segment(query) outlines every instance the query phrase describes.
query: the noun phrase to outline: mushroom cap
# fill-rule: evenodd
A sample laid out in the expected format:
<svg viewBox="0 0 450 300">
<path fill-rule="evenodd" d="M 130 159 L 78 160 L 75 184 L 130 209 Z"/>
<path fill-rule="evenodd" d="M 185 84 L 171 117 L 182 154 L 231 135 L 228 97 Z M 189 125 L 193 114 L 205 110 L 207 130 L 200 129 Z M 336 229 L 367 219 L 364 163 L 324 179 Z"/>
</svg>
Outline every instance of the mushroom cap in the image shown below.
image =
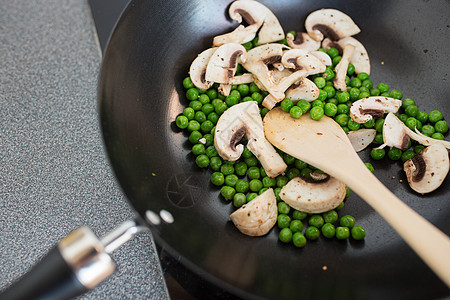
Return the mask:
<svg viewBox="0 0 450 300">
<path fill-rule="evenodd" d="M 312 81 L 305 77 L 299 81 L 295 83 L 287 90 L 285 94 L 287 99 L 288 98 L 292 100 L 292 101 L 305 100 L 309 102 L 316 100 L 319 96 L 320 91 L 318 87 Z"/>
<path fill-rule="evenodd" d="M 352 55 L 349 60 L 355 67 L 355 73 L 360 74 L 358 73 L 364 72 L 370 75 L 370 71 L 371 69 L 370 65 L 370 61 L 368 53 L 363 44 L 356 39 L 352 37 L 347 37 L 336 41 L 331 41 L 333 40 L 327 38 L 322 41 L 322 47 L 326 50 L 332 47 L 337 48 L 341 53 L 343 48 L 344 49 L 346 45 L 354 45 L 355 49 Z"/>
<path fill-rule="evenodd" d="M 333 177 L 326 175 L 326 178 L 316 182 L 299 177 L 295 177 L 282 188 L 280 192 L 280 198 L 284 201 L 291 207 L 298 210 L 309 213 L 320 213 L 328 211 L 337 207 L 344 200 L 346 193 L 346 185 Z"/>
<path fill-rule="evenodd" d="M 369 129 L 363 128 L 365 129 L 361 129 L 354 131 L 350 131 L 347 135 L 352 145 L 356 152 L 358 152 L 364 150 L 368 145 L 372 143 L 375 138 L 377 131 L 374 129 Z"/>
<path fill-rule="evenodd" d="M 297 31 L 295 39 L 293 34 L 291 33 L 287 33 L 286 38 L 287 43 L 291 48 L 296 49 L 301 49 L 309 51 L 314 51 L 319 49 L 320 47 L 320 41 L 317 41 L 311 38 L 307 33 L 303 32 L 298 32 Z"/>
<path fill-rule="evenodd" d="M 244 234 L 251 236 L 262 236 L 268 233 L 276 223 L 278 215 L 278 211 L 276 198 L 272 188 L 269 189 L 246 204 L 245 204 L 230 215 L 230 218 L 237 228 Z"/>
<path fill-rule="evenodd" d="M 209 82 L 213 82 L 222 83 L 228 84 L 235 73 L 239 58 L 241 62 L 245 61 L 247 53 L 245 48 L 241 45 L 236 43 L 228 43 L 230 44 L 225 44 L 217 48 L 217 49 L 212 55 L 209 61 L 206 69 L 205 80 Z"/>
<path fill-rule="evenodd" d="M 209 82 L 205 80 L 206 69 L 209 61 L 213 54 L 218 48 L 210 48 L 200 53 L 197 57 L 192 63 L 190 67 L 189 74 L 191 79 L 193 83 L 197 88 L 205 90 L 212 86 L 213 82 Z"/>
<path fill-rule="evenodd" d="M 322 62 L 322 61 L 315 56 L 310 53 L 309 51 L 301 49 L 292 49 L 284 52 L 281 61 L 283 65 L 287 68 L 293 69 L 297 71 L 300 70 L 305 70 L 305 77 L 307 76 L 316 74 L 324 72 L 326 70 L 326 66 Z"/>
<path fill-rule="evenodd" d="M 338 10 L 334 9 L 320 9 L 309 14 L 305 21 L 305 27 L 307 32 L 314 40 L 318 41 L 322 41 L 325 36 L 333 40 L 338 40 L 350 36 L 354 35 L 360 32 L 359 28 L 349 16 L 342 12 Z"/>
<path fill-rule="evenodd" d="M 386 113 L 391 112 L 396 113 L 401 106 L 403 101 L 388 97 L 373 96 L 373 97 L 364 98 L 353 102 L 350 108 L 350 115 L 352 120 L 358 123 L 364 123 L 371 120 L 374 117 L 378 118 L 382 117 Z"/>
<path fill-rule="evenodd" d="M 404 163 L 404 168 L 410 187 L 415 191 L 423 194 L 431 192 L 438 188 L 443 182 L 449 171 L 449 157 L 447 149 L 441 143 L 436 143 L 426 148 L 409 160 Z"/>
</svg>

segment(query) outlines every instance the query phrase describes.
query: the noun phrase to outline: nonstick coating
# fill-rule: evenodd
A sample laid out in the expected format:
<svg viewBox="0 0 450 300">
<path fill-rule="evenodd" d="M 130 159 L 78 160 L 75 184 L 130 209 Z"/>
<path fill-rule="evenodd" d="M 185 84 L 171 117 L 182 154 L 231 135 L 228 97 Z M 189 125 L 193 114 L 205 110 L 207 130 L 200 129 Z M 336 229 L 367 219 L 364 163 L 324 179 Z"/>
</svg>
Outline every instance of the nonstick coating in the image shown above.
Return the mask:
<svg viewBox="0 0 450 300">
<path fill-rule="evenodd" d="M 265 237 L 253 238 L 240 234 L 228 218 L 234 207 L 219 195 L 219 190 L 210 183 L 210 172 L 196 167 L 187 135 L 176 128 L 174 121 L 188 102 L 181 83 L 196 55 L 210 46 L 215 35 L 229 32 L 238 25 L 227 17 L 228 1 L 194 0 L 190 1 L 168 0 L 132 1 L 117 25 L 106 50 L 100 77 L 99 100 L 102 130 L 112 166 L 126 196 L 139 214 L 145 218 L 146 210 L 159 214 L 162 209 L 170 212 L 175 222 L 151 226 L 156 242 L 193 271 L 215 284 L 243 298 L 261 297 L 274 299 L 289 298 L 429 299 L 448 295 L 448 289 L 430 270 L 381 217 L 353 192 L 340 214 L 350 214 L 367 230 L 367 238 L 362 242 L 319 239 L 300 249 L 280 243 L 277 238 L 279 230 L 275 228 Z M 417 101 L 420 110 L 430 111 L 437 108 L 450 117 L 450 92 L 448 80 L 450 39 L 450 5 L 448 1 L 281 1 L 262 1 L 275 13 L 285 30 L 304 31 L 304 19 L 312 10 L 331 7 L 339 9 L 351 16 L 363 31 L 355 37 L 368 49 L 372 67 L 371 78 L 374 83 L 385 82 Z M 448 177 L 438 190 L 424 196 L 417 195 L 408 187 L 401 163 L 393 163 L 387 158 L 380 162 L 371 161 L 368 151 L 361 154 L 363 161 L 373 163 L 378 178 L 394 193 L 420 214 L 449 235 L 450 181 Z"/>
</svg>

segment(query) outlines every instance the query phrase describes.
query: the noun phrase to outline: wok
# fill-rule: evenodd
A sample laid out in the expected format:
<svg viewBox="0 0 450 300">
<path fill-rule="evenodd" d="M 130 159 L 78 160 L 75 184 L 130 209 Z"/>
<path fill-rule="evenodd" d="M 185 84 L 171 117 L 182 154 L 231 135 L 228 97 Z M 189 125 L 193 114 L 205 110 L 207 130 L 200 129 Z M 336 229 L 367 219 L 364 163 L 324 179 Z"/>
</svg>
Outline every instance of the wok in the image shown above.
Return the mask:
<svg viewBox="0 0 450 300">
<path fill-rule="evenodd" d="M 279 243 L 276 228 L 265 237 L 253 238 L 241 234 L 228 219 L 234 208 L 220 197 L 219 190 L 210 183 L 210 171 L 196 167 L 186 134 L 177 128 L 173 121 L 187 103 L 181 83 L 196 55 L 211 45 L 213 36 L 231 31 L 238 25 L 228 18 L 227 11 L 230 1 L 192 0 L 131 1 L 117 24 L 106 49 L 99 81 L 99 110 L 104 140 L 113 169 L 129 201 L 150 228 L 157 244 L 191 270 L 206 280 L 242 298 L 292 299 L 301 297 L 315 299 L 329 298 L 344 299 L 422 299 L 441 298 L 449 295 L 448 289 L 378 214 L 354 193 L 346 201 L 342 214 L 352 214 L 368 232 L 363 242 L 318 239 L 302 249 Z M 450 115 L 448 74 L 449 60 L 450 3 L 446 1 L 283 1 L 267 0 L 262 2 L 274 12 L 285 30 L 304 31 L 304 19 L 311 11 L 326 7 L 336 8 L 348 14 L 362 30 L 356 37 L 365 45 L 371 60 L 371 79 L 375 84 L 382 82 L 402 91 L 404 96 L 415 99 L 420 109 L 428 112 L 437 108 L 446 116 Z M 374 165 L 376 176 L 396 195 L 446 234 L 450 234 L 449 210 L 450 178 L 446 179 L 439 189 L 424 196 L 417 195 L 409 188 L 400 163 L 394 163 L 386 159 L 379 162 L 371 161 L 367 151 L 360 154 L 362 159 Z"/>
</svg>

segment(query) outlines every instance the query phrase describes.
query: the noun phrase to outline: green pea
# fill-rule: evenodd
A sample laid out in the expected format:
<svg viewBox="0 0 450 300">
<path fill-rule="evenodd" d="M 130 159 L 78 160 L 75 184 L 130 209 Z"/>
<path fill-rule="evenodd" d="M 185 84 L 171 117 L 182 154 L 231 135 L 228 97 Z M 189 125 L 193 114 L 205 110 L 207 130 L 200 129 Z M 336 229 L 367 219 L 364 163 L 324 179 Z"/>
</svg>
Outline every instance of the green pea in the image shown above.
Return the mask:
<svg viewBox="0 0 450 300">
<path fill-rule="evenodd" d="M 332 86 L 326 86 L 322 89 L 326 92 L 327 92 L 327 98 L 333 98 L 335 96 L 336 92 L 335 88 Z"/>
<path fill-rule="evenodd" d="M 201 167 L 202 168 L 209 166 L 210 162 L 209 158 L 205 154 L 201 154 L 196 157 L 196 162 L 197 166 Z"/>
<path fill-rule="evenodd" d="M 345 103 L 350 100 L 350 94 L 347 92 L 343 92 L 336 95 L 336 99 L 337 99 L 339 103 Z"/>
<path fill-rule="evenodd" d="M 346 239 L 348 239 L 350 235 L 350 232 L 349 228 L 340 226 L 336 228 L 336 232 L 335 232 L 337 239 L 341 240 Z"/>
<path fill-rule="evenodd" d="M 305 113 L 310 109 L 311 105 L 308 101 L 304 100 L 300 100 L 297 102 L 297 106 L 301 108 L 303 114 L 304 113 Z"/>
<path fill-rule="evenodd" d="M 214 172 L 211 176 L 211 181 L 214 185 L 219 186 L 223 185 L 224 183 L 224 175 L 222 173 L 218 172 Z"/>
<path fill-rule="evenodd" d="M 284 214 L 280 213 L 277 218 L 277 224 L 279 228 L 285 228 L 289 227 L 291 220 L 291 218 L 286 214 Z"/>
<path fill-rule="evenodd" d="M 349 112 L 349 107 L 345 104 L 339 104 L 337 107 L 337 114 L 348 114 Z"/>
<path fill-rule="evenodd" d="M 279 234 L 279 240 L 282 242 L 287 243 L 291 242 L 292 238 L 293 235 L 291 230 L 288 228 L 282 228 Z"/>
<path fill-rule="evenodd" d="M 233 187 L 235 187 L 236 184 L 239 179 L 238 178 L 235 174 L 231 174 L 226 176 L 225 177 L 225 185 Z"/>
<path fill-rule="evenodd" d="M 448 123 L 444 120 L 440 120 L 436 122 L 434 126 L 436 131 L 436 132 L 444 134 L 448 132 Z"/>
<path fill-rule="evenodd" d="M 370 95 L 373 96 L 379 96 L 381 92 L 377 88 L 373 88 L 371 89 L 370 90 Z"/>
<path fill-rule="evenodd" d="M 186 92 L 186 98 L 191 101 L 198 99 L 199 95 L 199 92 L 197 88 L 189 88 Z"/>
<path fill-rule="evenodd" d="M 319 100 L 314 100 L 311 104 L 312 107 L 317 107 L 315 106 L 324 107 L 324 102 Z"/>
<path fill-rule="evenodd" d="M 290 114 L 292 118 L 296 119 L 300 118 L 303 113 L 302 109 L 301 108 L 297 106 L 293 106 L 289 111 Z"/>
<path fill-rule="evenodd" d="M 185 89 L 189 89 L 195 87 L 190 77 L 186 77 L 186 79 L 185 77 L 183 81 L 182 84 L 183 82 L 183 86 Z"/>
<path fill-rule="evenodd" d="M 195 120 L 190 120 L 188 123 L 187 127 L 188 131 L 192 132 L 195 131 L 199 131 L 201 127 L 199 122 Z"/>
<path fill-rule="evenodd" d="M 378 144 L 383 144 L 384 142 L 383 134 L 378 132 L 375 137 L 374 142 Z"/>
<path fill-rule="evenodd" d="M 305 212 L 303 212 L 298 210 L 294 210 L 292 214 L 293 219 L 299 220 L 303 220 L 309 215 Z"/>
<path fill-rule="evenodd" d="M 318 106 L 314 107 L 310 110 L 310 117 L 314 120 L 319 120 L 323 117 L 324 113 L 324 109 L 322 107 Z"/>
<path fill-rule="evenodd" d="M 233 96 L 233 97 L 237 98 L 238 102 L 241 100 L 241 95 L 239 91 L 237 90 L 238 86 L 236 85 L 235 87 L 233 84 L 233 87 L 231 91 L 229 96 Z"/>
<path fill-rule="evenodd" d="M 405 109 L 405 113 L 410 117 L 416 117 L 418 113 L 418 107 L 415 105 L 408 105 Z"/>
<path fill-rule="evenodd" d="M 234 173 L 234 169 L 233 165 L 227 164 L 226 163 L 222 165 L 220 171 L 221 169 L 221 171 L 225 176 L 228 175 L 232 174 Z"/>
<path fill-rule="evenodd" d="M 431 138 L 440 140 L 444 140 L 444 136 L 443 134 L 439 132 L 436 132 L 432 134 Z"/>
<path fill-rule="evenodd" d="M 356 77 L 362 81 L 369 79 L 369 75 L 365 72 L 361 72 L 357 75 L 358 76 Z"/>
<path fill-rule="evenodd" d="M 276 182 L 278 183 L 276 183 L 278 187 L 282 187 L 286 185 L 288 183 L 289 179 L 285 176 L 281 175 L 276 177 Z"/>
<path fill-rule="evenodd" d="M 340 210 L 344 207 L 344 202 L 342 202 L 339 204 L 340 205 L 336 207 L 335 210 L 339 211 Z"/>
<path fill-rule="evenodd" d="M 254 101 L 252 97 L 247 96 L 243 98 L 242 101 L 243 102 Z"/>
<path fill-rule="evenodd" d="M 258 194 L 256 193 L 249 193 L 247 196 L 247 202 L 249 202 L 256 198 L 257 196 L 258 198 Z"/>
<path fill-rule="evenodd" d="M 249 89 L 249 93 L 252 94 L 256 92 L 260 92 L 260 90 L 258 86 L 253 82 L 251 84 L 250 82 Z"/>
<path fill-rule="evenodd" d="M 244 162 L 239 162 L 234 166 L 235 170 L 235 173 L 239 176 L 244 176 L 247 172 L 247 164 Z"/>
<path fill-rule="evenodd" d="M 335 57 L 339 55 L 339 53 L 338 49 L 337 49 L 333 47 L 331 47 L 328 51 L 327 49 L 327 54 L 333 59 Z"/>
<path fill-rule="evenodd" d="M 375 160 L 382 160 L 380 159 L 384 158 L 385 154 L 385 150 L 383 149 L 373 148 L 371 151 L 371 157 Z"/>
<path fill-rule="evenodd" d="M 370 171 L 373 173 L 374 173 L 374 168 L 372 164 L 370 163 L 364 163 L 365 165 L 369 170 Z"/>
<path fill-rule="evenodd" d="M 211 157 L 210 161 L 210 165 L 211 169 L 214 169 L 212 170 L 216 171 L 220 170 L 222 163 L 222 162 L 221 158 L 220 158 L 216 156 L 215 157 Z"/>
<path fill-rule="evenodd" d="M 195 131 L 192 131 L 189 137 L 189 141 L 193 144 L 197 144 L 202 137 L 203 137 L 201 133 L 199 131 L 193 130 Z"/>
<path fill-rule="evenodd" d="M 317 99 L 317 100 L 324 101 L 327 99 L 328 95 L 328 93 L 322 89 L 320 89 L 318 98 Z"/>
<path fill-rule="evenodd" d="M 347 70 L 347 71 L 348 76 L 350 76 L 354 74 L 355 70 L 355 66 L 353 64 L 349 63 Z"/>
<path fill-rule="evenodd" d="M 428 120 L 428 114 L 424 111 L 418 111 L 417 115 L 415 116 L 417 120 L 418 120 L 422 123 L 426 123 Z"/>
<path fill-rule="evenodd" d="M 267 176 L 265 176 L 265 178 L 264 176 L 262 180 L 263 186 L 263 187 L 267 188 L 274 187 L 276 184 L 276 180 L 275 178 L 271 178 Z"/>
<path fill-rule="evenodd" d="M 305 246 L 307 241 L 304 235 L 300 232 L 295 232 L 292 237 L 292 241 L 295 247 L 301 248 Z"/>
<path fill-rule="evenodd" d="M 219 116 L 216 112 L 212 112 L 208 114 L 207 119 L 213 123 L 213 124 L 217 124 L 218 118 L 219 120 Z"/>
<path fill-rule="evenodd" d="M 364 123 L 363 124 L 364 127 L 369 129 L 374 127 L 375 123 L 375 120 L 373 119 L 370 120 Z"/>
<path fill-rule="evenodd" d="M 289 180 L 291 180 L 296 177 L 300 175 L 300 170 L 296 168 L 291 168 L 286 172 L 286 176 L 287 176 Z"/>
<path fill-rule="evenodd" d="M 263 98 L 262 94 L 258 92 L 253 92 L 251 96 L 253 100 L 258 102 L 258 104 L 261 104 L 263 100 Z"/>
<path fill-rule="evenodd" d="M 290 206 L 283 201 L 281 201 L 277 204 L 278 208 L 278 212 L 281 214 L 285 214 L 287 215 L 290 211 Z"/>
<path fill-rule="evenodd" d="M 282 188 L 278 187 L 274 189 L 274 193 L 277 200 L 277 201 L 281 201 L 281 199 L 279 195 L 281 191 L 281 189 Z"/>
<path fill-rule="evenodd" d="M 341 127 L 347 126 L 349 119 L 350 119 L 348 115 L 346 114 L 340 114 L 335 117 L 335 121 L 341 126 L 343 126 Z"/>
<path fill-rule="evenodd" d="M 335 210 L 331 210 L 322 214 L 324 222 L 327 223 L 335 223 L 338 219 L 338 215 L 336 211 Z"/>
<path fill-rule="evenodd" d="M 425 149 L 425 146 L 421 145 L 417 145 L 414 147 L 414 151 L 416 154 L 419 153 Z"/>
<path fill-rule="evenodd" d="M 402 99 L 403 95 L 399 90 L 393 89 L 390 92 L 390 96 L 393 98 L 398 99 Z"/>
<path fill-rule="evenodd" d="M 247 202 L 246 200 L 246 196 L 242 193 L 236 193 L 233 197 L 233 205 L 237 208 L 239 208 Z"/>
<path fill-rule="evenodd" d="M 289 227 L 293 233 L 298 232 L 302 232 L 304 227 L 302 221 L 298 220 L 292 220 L 290 223 Z"/>
<path fill-rule="evenodd" d="M 369 92 L 360 92 L 359 97 L 357 98 L 362 99 L 367 98 L 371 95 L 370 94 Z"/>
<path fill-rule="evenodd" d="M 347 124 L 348 128 L 353 131 L 359 130 L 360 128 L 360 124 L 350 119 L 349 120 Z"/>
<path fill-rule="evenodd" d="M 215 109 L 213 105 L 208 103 L 209 104 L 204 104 L 201 109 L 201 113 L 202 111 L 207 117 L 210 113 L 214 112 Z"/>
<path fill-rule="evenodd" d="M 410 150 L 405 150 L 407 151 L 404 151 L 401 157 L 401 159 L 404 163 L 405 162 L 411 159 L 415 156 L 416 153 L 414 151 Z"/>
<path fill-rule="evenodd" d="M 225 102 L 228 107 L 230 107 L 239 103 L 239 100 L 236 96 L 230 95 L 226 97 Z"/>
<path fill-rule="evenodd" d="M 232 200 L 236 192 L 234 188 L 229 186 L 223 186 L 221 189 L 221 195 L 227 200 Z"/>
<path fill-rule="evenodd" d="M 362 87 L 366 87 L 368 90 L 369 93 L 371 88 L 372 90 L 373 85 L 372 81 L 368 79 L 366 79 L 362 81 Z"/>
<path fill-rule="evenodd" d="M 402 102 L 402 108 L 406 109 L 406 107 L 412 105 L 416 105 L 415 101 L 413 99 L 409 98 L 405 98 Z"/>
<path fill-rule="evenodd" d="M 235 188 L 237 192 L 242 193 L 246 193 L 249 189 L 249 184 L 246 180 L 242 179 L 238 179 L 235 185 Z"/>
<path fill-rule="evenodd" d="M 209 121 L 211 120 L 208 120 L 204 121 L 201 125 L 201 131 L 205 133 L 207 133 L 211 131 L 214 126 L 213 122 Z"/>
<path fill-rule="evenodd" d="M 305 233 L 306 238 L 308 238 L 310 240 L 314 240 L 318 239 L 320 232 L 318 228 L 313 226 L 310 226 L 306 228 Z"/>
<path fill-rule="evenodd" d="M 250 91 L 250 89 L 248 85 L 246 84 L 241 84 L 239 85 L 238 85 L 237 89 L 241 96 L 242 97 L 244 97 L 248 95 Z"/>
<path fill-rule="evenodd" d="M 176 118 L 176 124 L 180 129 L 184 129 L 188 127 L 189 121 L 189 120 L 186 116 L 182 115 L 181 115 Z"/>
<path fill-rule="evenodd" d="M 212 88 L 210 90 L 209 88 L 206 92 L 206 95 L 210 98 L 208 99 L 213 99 L 217 98 L 218 93 L 216 92 L 218 91 Z"/>
<path fill-rule="evenodd" d="M 292 156 L 286 153 L 284 153 L 282 157 L 283 157 L 284 162 L 289 165 L 293 164 L 295 161 L 295 157 Z"/>
<path fill-rule="evenodd" d="M 320 228 L 323 226 L 324 222 L 324 220 L 322 216 L 317 214 L 315 215 L 310 216 L 309 221 L 308 219 L 308 224 L 315 227 Z"/>
<path fill-rule="evenodd" d="M 351 235 L 353 239 L 357 240 L 361 240 L 365 238 L 366 234 L 364 228 L 360 226 L 354 226 L 351 230 Z"/>
<path fill-rule="evenodd" d="M 327 238 L 333 238 L 335 235 L 336 230 L 334 225 L 330 223 L 327 223 L 323 225 L 321 229 L 323 236 Z"/>
<path fill-rule="evenodd" d="M 307 163 L 304 162 L 304 161 L 297 159 L 295 159 L 294 165 L 297 169 L 301 170 L 307 167 Z"/>
<path fill-rule="evenodd" d="M 260 109 L 260 113 L 262 118 L 264 118 L 266 114 L 270 111 L 268 108 L 264 107 Z"/>
<path fill-rule="evenodd" d="M 250 180 L 251 179 L 259 179 L 260 177 L 260 172 L 258 167 L 250 167 L 247 172 L 247 174 Z"/>
<path fill-rule="evenodd" d="M 243 149 L 242 156 L 245 158 L 249 158 L 254 157 L 254 154 L 249 150 L 247 146 L 244 146 L 244 151 Z"/>
<path fill-rule="evenodd" d="M 402 155 L 402 151 L 400 149 L 393 147 L 388 151 L 388 157 L 392 160 L 396 161 L 400 159 Z"/>
<path fill-rule="evenodd" d="M 292 101 L 290 99 L 286 98 L 287 99 L 282 100 L 280 104 L 281 109 L 286 112 L 289 112 L 290 110 L 294 105 Z"/>
<path fill-rule="evenodd" d="M 431 137 L 431 136 L 435 131 L 435 127 L 431 125 L 430 125 L 426 124 L 428 125 L 423 125 L 422 129 L 422 133 L 426 135 L 427 136 Z"/>
<path fill-rule="evenodd" d="M 244 161 L 247 165 L 249 167 L 253 167 L 257 166 L 259 162 L 258 161 L 256 157 L 254 156 L 253 156 L 249 158 L 245 158 Z"/>
<path fill-rule="evenodd" d="M 203 144 L 195 144 L 194 146 L 193 144 L 192 150 L 193 154 L 197 156 L 198 155 L 203 154 L 207 153 L 206 152 L 205 148 Z"/>
<path fill-rule="evenodd" d="M 421 125 L 419 121 L 413 117 L 410 117 L 406 120 L 405 124 L 407 127 L 414 131 L 416 127 L 420 130 L 422 126 Z"/>
<path fill-rule="evenodd" d="M 351 101 L 355 101 L 359 99 L 360 90 L 357 88 L 352 88 L 349 90 L 350 100 Z"/>
<path fill-rule="evenodd" d="M 326 84 L 326 82 L 325 78 L 321 77 L 316 77 L 314 80 L 315 85 L 320 89 L 324 88 Z"/>
<path fill-rule="evenodd" d="M 224 102 L 216 106 L 215 107 L 215 111 L 219 116 L 225 112 L 228 108 L 228 107 Z"/>
<path fill-rule="evenodd" d="M 249 189 L 253 192 L 257 192 L 264 187 L 263 186 L 263 185 L 261 181 L 257 179 L 254 179 L 250 181 L 249 185 Z"/>
<path fill-rule="evenodd" d="M 355 218 L 349 215 L 345 215 L 340 218 L 340 224 L 342 227 L 346 227 L 351 228 L 355 225 Z"/>
<path fill-rule="evenodd" d="M 385 120 L 384 118 L 380 118 L 375 121 L 375 128 L 377 131 L 378 132 L 383 132 L 383 127 Z"/>
<path fill-rule="evenodd" d="M 350 82 L 350 86 L 354 88 L 358 88 L 361 87 L 362 83 L 360 79 L 356 77 L 352 78 Z"/>
<path fill-rule="evenodd" d="M 201 94 L 198 98 L 198 100 L 201 104 L 202 102 L 202 105 L 209 104 L 210 102 L 210 100 L 207 94 Z"/>
<path fill-rule="evenodd" d="M 186 107 L 183 111 L 183 115 L 189 120 L 193 120 L 195 115 L 195 110 L 190 107 Z"/>
<path fill-rule="evenodd" d="M 377 85 L 378 91 L 379 89 L 381 93 L 388 92 L 390 88 L 389 85 L 388 85 L 384 83 L 380 83 Z"/>
<path fill-rule="evenodd" d="M 332 117 L 336 114 L 338 110 L 336 105 L 332 103 L 326 103 L 324 107 L 324 114 L 330 117 Z"/>
<path fill-rule="evenodd" d="M 312 170 L 309 168 L 306 168 L 302 169 L 300 173 L 300 177 L 306 178 L 310 178 L 310 173 L 312 173 Z"/>
<path fill-rule="evenodd" d="M 260 173 L 261 177 L 266 177 L 267 175 L 263 167 L 260 168 Z"/>
</svg>

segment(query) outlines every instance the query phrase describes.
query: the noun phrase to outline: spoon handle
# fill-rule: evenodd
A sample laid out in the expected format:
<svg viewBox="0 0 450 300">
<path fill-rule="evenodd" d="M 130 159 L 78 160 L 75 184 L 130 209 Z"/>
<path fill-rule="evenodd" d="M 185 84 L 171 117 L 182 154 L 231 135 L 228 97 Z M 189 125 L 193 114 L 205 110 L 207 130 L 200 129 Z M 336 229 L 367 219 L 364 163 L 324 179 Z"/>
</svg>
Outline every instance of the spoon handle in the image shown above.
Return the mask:
<svg viewBox="0 0 450 300">
<path fill-rule="evenodd" d="M 421 216 L 397 197 L 380 182 L 361 162 L 360 164 L 354 163 L 351 171 L 347 170 L 345 176 L 336 176 L 341 177 L 346 184 L 378 212 L 398 233 L 406 242 L 441 279 L 450 287 L 450 238 Z"/>
</svg>

